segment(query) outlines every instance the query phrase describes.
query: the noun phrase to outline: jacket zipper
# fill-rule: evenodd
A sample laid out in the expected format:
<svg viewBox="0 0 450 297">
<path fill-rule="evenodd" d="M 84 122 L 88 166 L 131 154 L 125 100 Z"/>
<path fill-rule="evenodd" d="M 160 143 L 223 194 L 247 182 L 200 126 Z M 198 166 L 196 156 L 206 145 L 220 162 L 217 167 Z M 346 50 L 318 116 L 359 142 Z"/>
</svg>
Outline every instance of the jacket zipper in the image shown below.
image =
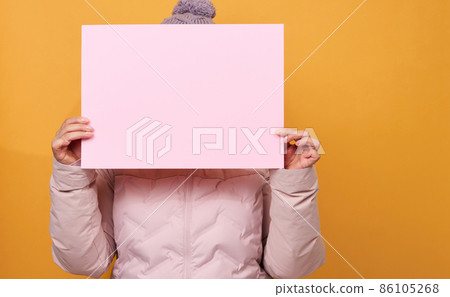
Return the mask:
<svg viewBox="0 0 450 297">
<path fill-rule="evenodd" d="M 188 191 L 186 191 L 185 202 L 185 236 L 185 258 L 184 265 L 185 269 L 184 274 L 185 274 L 185 278 L 191 278 L 190 259 L 191 261 L 190 252 L 191 252 L 190 247 L 190 234 L 191 212 L 191 202 L 192 182 L 193 184 L 192 179 L 194 177 L 191 177 L 189 182 L 191 187 L 187 187 Z"/>
</svg>

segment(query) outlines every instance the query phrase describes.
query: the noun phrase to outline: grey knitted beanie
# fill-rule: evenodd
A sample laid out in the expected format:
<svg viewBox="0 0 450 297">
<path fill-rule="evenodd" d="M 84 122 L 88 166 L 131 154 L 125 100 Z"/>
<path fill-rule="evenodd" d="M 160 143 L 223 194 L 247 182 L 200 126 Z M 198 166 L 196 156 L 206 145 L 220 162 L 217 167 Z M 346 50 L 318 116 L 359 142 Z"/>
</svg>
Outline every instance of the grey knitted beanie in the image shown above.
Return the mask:
<svg viewBox="0 0 450 297">
<path fill-rule="evenodd" d="M 214 18 L 216 14 L 215 8 L 211 1 L 207 0 L 179 0 L 175 6 L 172 12 L 172 16 L 163 20 L 161 24 L 215 24 L 212 18 Z"/>
</svg>

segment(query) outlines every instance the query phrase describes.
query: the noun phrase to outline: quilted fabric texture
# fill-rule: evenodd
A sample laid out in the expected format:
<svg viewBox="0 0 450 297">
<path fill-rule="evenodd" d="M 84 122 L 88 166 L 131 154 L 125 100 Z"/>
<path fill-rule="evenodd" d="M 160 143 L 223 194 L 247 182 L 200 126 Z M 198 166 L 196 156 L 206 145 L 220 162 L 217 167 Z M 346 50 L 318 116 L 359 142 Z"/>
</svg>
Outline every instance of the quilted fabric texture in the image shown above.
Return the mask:
<svg viewBox="0 0 450 297">
<path fill-rule="evenodd" d="M 95 277 L 99 277 L 108 270 L 115 252 L 118 256 L 110 278 L 296 278 L 308 275 L 325 262 L 324 246 L 320 233 L 316 195 L 318 191 L 317 175 L 314 167 L 298 170 L 271 169 L 258 171 L 241 169 L 200 169 L 190 176 L 194 169 L 137 170 L 81 169 L 78 164 L 64 165 L 53 159 L 53 170 L 50 182 L 50 193 L 52 204 L 50 215 L 50 234 L 53 240 L 52 253 L 55 263 L 67 272 Z"/>
</svg>

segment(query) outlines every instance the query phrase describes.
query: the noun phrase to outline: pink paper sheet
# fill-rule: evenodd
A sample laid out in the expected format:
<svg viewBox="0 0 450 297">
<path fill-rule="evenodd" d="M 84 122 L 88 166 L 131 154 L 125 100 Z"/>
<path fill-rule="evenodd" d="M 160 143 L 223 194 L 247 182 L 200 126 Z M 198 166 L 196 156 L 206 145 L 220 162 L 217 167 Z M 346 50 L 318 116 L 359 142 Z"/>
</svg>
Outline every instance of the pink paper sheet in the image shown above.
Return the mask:
<svg viewBox="0 0 450 297">
<path fill-rule="evenodd" d="M 284 89 L 282 85 L 284 78 L 284 26 L 280 24 L 269 24 L 159 25 L 82 25 L 82 116 L 89 118 L 95 130 L 93 138 L 82 140 L 81 168 L 283 168 L 283 161 L 279 136 L 270 134 L 271 128 L 284 127 Z"/>
</svg>

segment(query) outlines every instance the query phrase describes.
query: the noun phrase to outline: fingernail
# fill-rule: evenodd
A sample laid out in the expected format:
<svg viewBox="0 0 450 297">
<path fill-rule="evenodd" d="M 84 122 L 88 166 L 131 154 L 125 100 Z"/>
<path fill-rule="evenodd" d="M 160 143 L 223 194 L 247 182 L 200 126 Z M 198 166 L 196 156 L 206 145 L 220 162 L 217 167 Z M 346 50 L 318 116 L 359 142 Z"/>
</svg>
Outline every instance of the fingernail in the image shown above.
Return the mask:
<svg viewBox="0 0 450 297">
<path fill-rule="evenodd" d="M 88 119 L 86 118 L 82 118 L 81 121 L 84 122 L 88 122 Z"/>
</svg>

